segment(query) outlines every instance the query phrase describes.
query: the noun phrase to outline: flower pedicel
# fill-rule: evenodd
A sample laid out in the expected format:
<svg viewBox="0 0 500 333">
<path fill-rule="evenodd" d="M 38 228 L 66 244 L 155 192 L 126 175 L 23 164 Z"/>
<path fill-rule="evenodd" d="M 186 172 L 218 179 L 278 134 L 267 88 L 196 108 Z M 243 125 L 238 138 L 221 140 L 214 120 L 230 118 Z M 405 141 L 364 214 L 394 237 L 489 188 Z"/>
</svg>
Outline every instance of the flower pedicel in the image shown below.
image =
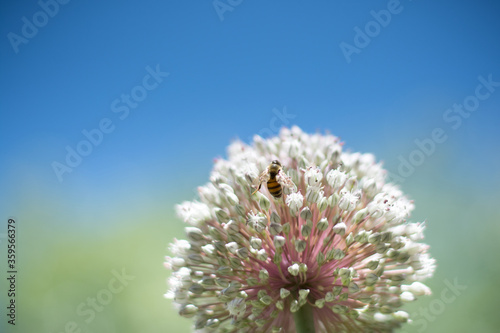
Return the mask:
<svg viewBox="0 0 500 333">
<path fill-rule="evenodd" d="M 343 152 L 338 139 L 331 135 L 307 134 L 294 127 L 281 131 L 278 137 L 266 139 L 256 136 L 252 146 L 237 141 L 228 147 L 228 160 L 220 159 L 216 161 L 208 184 L 199 188 L 200 201 L 185 202 L 177 206 L 178 215 L 190 226 L 186 228 L 187 240 L 176 240 L 171 246 L 173 257 L 167 257 L 166 266 L 171 269 L 170 288 L 166 295 L 177 303 L 180 316 L 193 317 L 195 330 L 205 332 L 390 332 L 409 320 L 409 314 L 400 310 L 402 304 L 415 300 L 418 296 L 430 294 L 430 289 L 420 282 L 432 276 L 436 263 L 427 252 L 428 246 L 422 243 L 424 224 L 406 222 L 414 206 L 395 185 L 386 182 L 386 172 L 371 154 Z M 281 162 L 283 177 L 293 182 L 293 186 L 282 186 L 283 196 L 277 199 L 270 194 L 265 184 L 256 192 L 255 183 L 272 160 Z"/>
</svg>

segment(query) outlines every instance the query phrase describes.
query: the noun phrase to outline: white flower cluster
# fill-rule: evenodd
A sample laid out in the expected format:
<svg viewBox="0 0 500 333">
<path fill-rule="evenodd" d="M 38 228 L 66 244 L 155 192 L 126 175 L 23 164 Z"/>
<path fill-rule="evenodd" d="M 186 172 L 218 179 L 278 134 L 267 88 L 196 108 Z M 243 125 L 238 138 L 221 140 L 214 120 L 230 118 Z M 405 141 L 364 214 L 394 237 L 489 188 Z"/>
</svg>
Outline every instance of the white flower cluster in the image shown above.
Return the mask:
<svg viewBox="0 0 500 333">
<path fill-rule="evenodd" d="M 186 228 L 187 240 L 176 241 L 171 247 L 172 257 L 167 257 L 166 266 L 173 271 L 167 296 L 179 304 L 179 313 L 185 317 L 194 317 L 195 329 L 205 332 L 295 332 L 294 315 L 306 307 L 312 308 L 316 332 L 361 332 L 370 331 L 389 332 L 409 320 L 409 315 L 400 309 L 403 304 L 430 293 L 430 289 L 420 282 L 432 276 L 436 262 L 427 254 L 428 246 L 422 243 L 424 224 L 406 222 L 414 206 L 395 185 L 386 182 L 386 172 L 372 154 L 344 153 L 338 139 L 332 135 L 306 134 L 297 127 L 281 130 L 280 136 L 265 140 L 256 135 L 252 146 L 237 141 L 229 146 L 227 159 L 217 159 L 208 184 L 199 188 L 200 201 L 183 203 L 177 206 L 177 214 L 190 226 Z M 263 187 L 253 195 L 255 180 L 272 160 L 279 160 L 283 166 L 282 171 L 295 183 L 296 189 L 283 188 L 283 198 L 276 199 Z"/>
</svg>

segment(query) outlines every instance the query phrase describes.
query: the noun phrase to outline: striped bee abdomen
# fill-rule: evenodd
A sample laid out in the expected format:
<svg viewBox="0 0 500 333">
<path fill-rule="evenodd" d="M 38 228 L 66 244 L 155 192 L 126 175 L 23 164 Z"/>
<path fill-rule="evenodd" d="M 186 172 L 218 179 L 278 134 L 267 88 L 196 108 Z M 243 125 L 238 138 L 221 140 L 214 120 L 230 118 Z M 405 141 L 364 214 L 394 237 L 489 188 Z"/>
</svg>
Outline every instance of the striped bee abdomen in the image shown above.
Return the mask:
<svg viewBox="0 0 500 333">
<path fill-rule="evenodd" d="M 272 177 L 268 180 L 267 185 L 267 187 L 271 195 L 276 198 L 280 198 L 282 195 L 282 186 L 276 181 L 276 177 Z"/>
</svg>

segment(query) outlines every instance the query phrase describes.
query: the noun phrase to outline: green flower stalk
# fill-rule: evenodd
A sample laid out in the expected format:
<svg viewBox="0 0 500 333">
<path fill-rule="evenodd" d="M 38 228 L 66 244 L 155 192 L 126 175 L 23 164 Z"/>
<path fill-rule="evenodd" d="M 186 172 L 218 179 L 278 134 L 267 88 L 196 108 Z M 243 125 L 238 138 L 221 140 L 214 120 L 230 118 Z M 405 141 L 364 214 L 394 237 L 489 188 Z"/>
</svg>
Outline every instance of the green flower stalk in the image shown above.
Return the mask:
<svg viewBox="0 0 500 333">
<path fill-rule="evenodd" d="M 433 276 L 436 261 L 427 254 L 428 246 L 422 243 L 424 224 L 406 222 L 414 206 L 396 186 L 386 181 L 386 172 L 371 154 L 344 152 L 338 139 L 331 135 L 307 134 L 295 127 L 281 131 L 278 137 L 266 139 L 256 136 L 251 146 L 237 141 L 229 146 L 227 158 L 216 161 L 208 184 L 199 188 L 199 201 L 185 202 L 177 206 L 178 215 L 189 225 L 186 229 L 187 240 L 175 240 L 170 249 L 174 256 L 166 258 L 166 267 L 172 271 L 166 296 L 174 300 L 180 315 L 194 319 L 194 329 L 200 332 L 385 332 L 391 332 L 410 320 L 408 313 L 401 310 L 403 305 L 431 292 L 421 281 Z M 263 171 L 275 159 L 283 165 L 276 178 L 284 193 L 276 199 L 263 183 L 259 191 L 255 192 Z"/>
</svg>

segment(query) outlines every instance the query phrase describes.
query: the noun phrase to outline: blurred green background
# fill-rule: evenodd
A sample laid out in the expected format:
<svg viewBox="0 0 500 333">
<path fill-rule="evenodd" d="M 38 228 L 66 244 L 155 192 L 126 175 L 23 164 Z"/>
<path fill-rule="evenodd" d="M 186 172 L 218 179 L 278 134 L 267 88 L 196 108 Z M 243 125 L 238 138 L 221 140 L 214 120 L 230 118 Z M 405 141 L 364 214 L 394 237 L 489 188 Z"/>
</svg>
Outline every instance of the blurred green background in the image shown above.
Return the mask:
<svg viewBox="0 0 500 333">
<path fill-rule="evenodd" d="M 403 332 L 497 332 L 500 322 L 497 312 L 500 241 L 499 185 L 500 89 L 493 86 L 489 97 L 481 101 L 476 110 L 456 121 L 446 118 L 447 110 L 473 96 L 482 76 L 500 82 L 500 46 L 498 42 L 500 6 L 494 1 L 402 1 L 388 24 L 373 32 L 369 43 L 347 57 L 342 50 L 342 42 L 356 47 L 356 26 L 363 30 L 392 2 L 384 1 L 297 2 L 231 1 L 186 3 L 181 1 L 124 3 L 115 1 L 58 4 L 52 1 L 5 1 L 0 4 L 1 27 L 4 38 L 0 46 L 1 56 L 0 189 L 0 258 L 1 332 L 144 332 L 190 332 L 191 322 L 178 316 L 172 304 L 163 297 L 169 272 L 162 266 L 168 245 L 175 238 L 184 238 L 183 225 L 173 212 L 176 203 L 196 198 L 196 188 L 208 181 L 213 158 L 225 155 L 226 146 L 237 136 L 248 143 L 253 134 L 273 135 L 281 125 L 297 125 L 307 132 L 328 131 L 341 137 L 349 150 L 374 153 L 394 176 L 418 148 L 415 141 L 429 139 L 433 130 L 441 127 L 448 139 L 400 181 L 401 187 L 417 204 L 411 221 L 427 221 L 426 240 L 438 265 L 435 277 L 427 282 L 435 293 L 405 307 L 415 319 Z M 10 216 L 17 220 L 17 326 L 7 325 L 6 221 Z M 85 137 L 81 131 L 95 129 L 104 118 L 110 119 L 115 129 L 102 138 L 72 171 L 57 177 L 53 162 L 66 163 L 67 147 L 75 150 Z M 145 96 L 139 95 L 144 77 L 158 66 L 161 72 L 170 72 Z M 36 35 L 25 38 L 25 21 L 40 20 Z M 137 105 L 127 104 L 122 95 L 135 95 Z M 24 43 L 12 42 L 12 33 L 27 39 Z M 45 25 L 40 11 L 49 12 Z M 127 277 L 121 284 L 116 274 Z M 92 299 L 100 300 L 93 309 Z"/>
</svg>

